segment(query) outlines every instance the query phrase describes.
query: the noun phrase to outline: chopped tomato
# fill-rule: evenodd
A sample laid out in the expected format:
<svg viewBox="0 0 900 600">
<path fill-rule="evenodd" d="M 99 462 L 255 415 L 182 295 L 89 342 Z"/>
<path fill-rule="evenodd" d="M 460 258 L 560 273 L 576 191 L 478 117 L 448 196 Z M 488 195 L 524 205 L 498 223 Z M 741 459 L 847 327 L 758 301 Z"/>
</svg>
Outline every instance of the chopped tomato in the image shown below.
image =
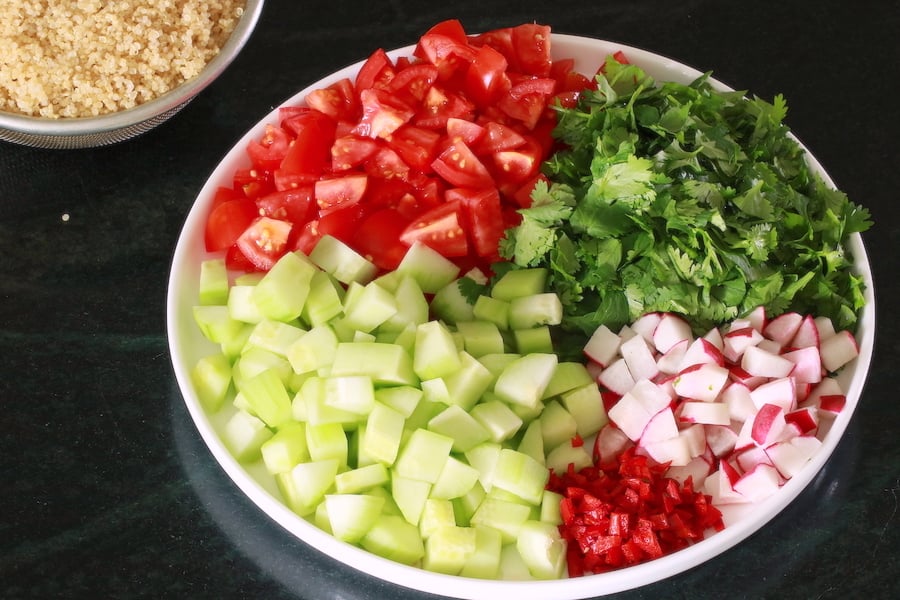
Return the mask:
<svg viewBox="0 0 900 600">
<path fill-rule="evenodd" d="M 462 95 L 442 89 L 437 86 L 431 86 L 420 108 L 414 118 L 414 124 L 420 127 L 441 130 L 446 129 L 447 123 L 450 118 L 454 118 L 473 121 L 475 114 L 475 106 Z"/>
<path fill-rule="evenodd" d="M 551 39 L 549 26 L 527 23 L 512 28 L 512 45 L 517 59 L 516 64 L 524 73 L 540 77 L 545 77 L 549 76 L 552 64 L 550 53 Z"/>
<path fill-rule="evenodd" d="M 408 246 L 418 241 L 430 247 L 446 257 L 459 257 L 466 256 L 469 250 L 466 233 L 463 228 L 463 220 L 461 214 L 461 205 L 459 200 L 447 202 L 425 213 L 408 225 L 400 235 L 400 240 Z"/>
<path fill-rule="evenodd" d="M 478 155 L 492 154 L 499 151 L 509 150 L 517 148 L 525 144 L 525 138 L 520 134 L 510 127 L 494 121 L 489 121 L 484 126 L 484 136 L 480 141 L 473 149 Z"/>
<path fill-rule="evenodd" d="M 205 233 L 205 246 L 208 251 L 213 252 L 227 249 L 235 243 L 240 235 L 258 215 L 257 208 L 253 201 L 242 198 L 223 201 L 214 207 L 207 218 Z"/>
<path fill-rule="evenodd" d="M 426 60 L 438 69 L 438 80 L 445 81 L 450 80 L 453 76 L 464 72 L 462 69 L 467 67 L 475 59 L 476 51 L 465 39 L 460 39 L 454 35 L 447 35 L 443 33 L 428 32 L 420 38 L 415 55 Z"/>
<path fill-rule="evenodd" d="M 357 250 L 381 269 L 388 270 L 395 270 L 407 251 L 407 246 L 400 241 L 400 236 L 409 224 L 409 220 L 396 210 L 389 208 L 384 208 L 376 211 L 362 219 L 356 232 Z"/>
<path fill-rule="evenodd" d="M 349 170 L 361 165 L 378 151 L 379 147 L 378 143 L 370 138 L 353 135 L 345 135 L 337 138 L 331 148 L 332 170 L 336 172 Z"/>
<path fill-rule="evenodd" d="M 391 147 L 383 146 L 378 149 L 373 155 L 364 165 L 365 172 L 375 177 L 386 179 L 398 178 L 405 181 L 409 176 L 410 168 L 396 152 Z"/>
<path fill-rule="evenodd" d="M 364 173 L 339 177 L 321 179 L 315 183 L 315 200 L 321 217 L 337 209 L 359 203 L 366 190 L 368 178 Z"/>
<path fill-rule="evenodd" d="M 496 99 L 509 85 L 509 79 L 507 75 L 508 64 L 506 59 L 501 53 L 490 46 L 486 45 L 477 50 L 473 60 L 466 71 L 465 84 L 465 90 L 468 97 L 480 107 L 484 107 L 493 103 Z"/>
<path fill-rule="evenodd" d="M 259 217 L 243 232 L 237 240 L 236 245 L 241 252 L 258 270 L 268 271 L 285 252 L 292 225 L 288 221 L 266 217 Z"/>
<path fill-rule="evenodd" d="M 412 103 L 422 101 L 427 93 L 438 77 L 438 71 L 435 66 L 425 63 L 419 63 L 410 65 L 398 71 L 388 86 L 388 90 L 405 102 Z"/>
<path fill-rule="evenodd" d="M 535 176 L 540 168 L 542 149 L 539 143 L 532 138 L 524 139 L 524 143 L 514 149 L 495 152 L 492 157 L 498 173 L 498 179 L 502 179 L 504 183 L 510 183 L 519 185 Z"/>
<path fill-rule="evenodd" d="M 453 140 L 439 156 L 432 163 L 435 172 L 452 185 L 462 187 L 480 188 L 493 185 L 493 180 L 487 169 L 466 144 L 461 140 Z"/>
<path fill-rule="evenodd" d="M 240 190 L 246 198 L 254 199 L 274 190 L 274 185 L 269 172 L 262 169 L 250 168 L 244 168 L 235 170 L 233 178 L 234 188 Z"/>
<path fill-rule="evenodd" d="M 309 110 L 292 116 L 285 121 L 285 127 L 295 132 L 295 138 L 279 167 L 284 173 L 317 176 L 322 174 L 331 162 L 331 148 L 334 141 L 336 124 L 334 120 L 324 114 L 314 110 Z"/>
<path fill-rule="evenodd" d="M 273 170 L 279 167 L 287 152 L 293 138 L 288 132 L 277 126 L 267 124 L 264 134 L 260 140 L 252 140 L 248 143 L 247 152 L 254 167 L 263 170 Z"/>
<path fill-rule="evenodd" d="M 541 181 L 549 185 L 549 180 L 543 173 L 539 173 L 519 188 L 513 195 L 513 199 L 521 208 L 527 208 L 531 206 L 532 202 L 531 194 L 538 182 Z"/>
<path fill-rule="evenodd" d="M 494 261 L 499 260 L 498 245 L 504 234 L 504 225 L 502 213 L 500 196 L 496 188 L 490 188 L 479 190 L 473 190 L 456 188 L 447 192 L 446 196 L 449 202 L 458 199 L 464 208 L 466 229 L 474 252 L 480 257 L 490 259 Z"/>
<path fill-rule="evenodd" d="M 362 106 L 362 117 L 354 129 L 354 133 L 373 138 L 387 138 L 395 131 L 409 121 L 415 115 L 415 111 L 405 104 L 385 91 L 377 89 L 365 89 L 360 92 L 360 99 Z"/>
<path fill-rule="evenodd" d="M 449 140 L 460 139 L 472 148 L 482 139 L 486 132 L 484 127 L 474 122 L 463 119 L 451 117 L 447 119 L 446 126 L 447 136 Z"/>
<path fill-rule="evenodd" d="M 359 105 L 352 82 L 348 79 L 344 78 L 326 88 L 314 90 L 308 94 L 305 99 L 306 105 L 327 115 L 336 121 L 345 121 L 354 120 L 358 117 Z"/>
<path fill-rule="evenodd" d="M 426 173 L 431 172 L 431 164 L 434 159 L 441 136 L 438 132 L 418 127 L 408 125 L 400 128 L 386 139 L 387 143 L 400 157 L 408 166 L 421 172 Z"/>
<path fill-rule="evenodd" d="M 314 216 L 315 208 L 313 190 L 313 185 L 305 185 L 285 190 L 274 191 L 257 199 L 255 203 L 257 208 L 258 216 L 265 216 L 288 221 L 295 224 L 304 223 Z"/>
<path fill-rule="evenodd" d="M 376 88 L 386 88 L 395 74 L 394 67 L 389 56 L 383 49 L 378 49 L 370 55 L 361 68 L 356 78 L 355 87 L 357 94 L 361 91 Z"/>
</svg>

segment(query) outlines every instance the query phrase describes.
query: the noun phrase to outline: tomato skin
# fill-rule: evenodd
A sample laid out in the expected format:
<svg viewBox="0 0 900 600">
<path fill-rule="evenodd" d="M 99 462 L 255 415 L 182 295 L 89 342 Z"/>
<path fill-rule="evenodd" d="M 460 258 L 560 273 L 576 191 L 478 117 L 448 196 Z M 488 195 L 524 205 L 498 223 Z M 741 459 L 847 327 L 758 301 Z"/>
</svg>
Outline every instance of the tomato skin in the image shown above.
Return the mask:
<svg viewBox="0 0 900 600">
<path fill-rule="evenodd" d="M 293 138 L 288 132 L 277 126 L 267 124 L 261 140 L 252 140 L 248 143 L 247 152 L 255 168 L 270 171 L 279 167 L 287 152 Z"/>
<path fill-rule="evenodd" d="M 484 126 L 484 136 L 477 145 L 472 148 L 477 155 L 486 155 L 501 151 L 510 150 L 520 147 L 526 142 L 525 137 L 520 134 L 510 127 L 494 121 L 489 121 Z"/>
<path fill-rule="evenodd" d="M 295 224 L 303 224 L 315 215 L 314 193 L 313 185 L 303 185 L 291 189 L 274 191 L 255 200 L 258 216 L 264 216 L 288 221 Z"/>
<path fill-rule="evenodd" d="M 359 71 L 355 83 L 356 94 L 358 95 L 360 91 L 375 88 L 383 88 L 388 85 L 395 74 L 394 68 L 390 58 L 383 49 L 378 49 L 370 55 Z"/>
<path fill-rule="evenodd" d="M 388 144 L 408 166 L 426 174 L 431 172 L 431 164 L 435 157 L 439 142 L 441 138 L 440 134 L 432 130 L 406 125 L 398 129 L 386 140 Z"/>
<path fill-rule="evenodd" d="M 433 161 L 432 166 L 434 171 L 453 186 L 474 188 L 489 187 L 493 185 L 493 179 L 484 165 L 464 142 L 460 140 L 450 142 L 446 149 Z"/>
<path fill-rule="evenodd" d="M 236 246 L 247 259 L 259 270 L 268 271 L 286 251 L 288 239 L 290 235 L 292 227 L 291 223 L 283 220 L 266 217 L 259 217 L 249 225 L 236 241 Z"/>
<path fill-rule="evenodd" d="M 381 269 L 389 271 L 395 270 L 406 253 L 408 247 L 400 241 L 400 236 L 409 224 L 410 220 L 397 211 L 391 208 L 385 208 L 376 211 L 362 219 L 357 230 L 355 239 L 357 251 L 370 260 Z"/>
<path fill-rule="evenodd" d="M 446 195 L 448 202 L 459 200 L 464 210 L 465 227 L 473 250 L 477 256 L 488 259 L 492 262 L 499 260 L 498 245 L 504 234 L 504 222 L 501 209 L 501 201 L 500 196 L 496 188 L 490 188 L 478 190 L 458 189 L 448 190 Z"/>
<path fill-rule="evenodd" d="M 506 74 L 508 63 L 505 56 L 490 46 L 486 45 L 477 50 L 473 60 L 466 71 L 465 82 L 465 90 L 468 97 L 474 101 L 476 105 L 482 108 L 493 103 L 496 99 L 509 85 L 509 80 Z"/>
<path fill-rule="evenodd" d="M 234 188 L 241 191 L 246 198 L 254 199 L 266 194 L 274 189 L 274 184 L 269 173 L 261 169 L 251 168 L 244 168 L 235 170 L 233 178 Z"/>
<path fill-rule="evenodd" d="M 405 102 L 412 104 L 422 101 L 433 84 L 437 81 L 439 73 L 435 66 L 425 63 L 419 63 L 410 65 L 398 71 L 387 87 L 389 91 Z"/>
<path fill-rule="evenodd" d="M 429 90 L 413 120 L 414 124 L 420 127 L 445 131 L 449 119 L 454 118 L 471 121 L 474 119 L 476 111 L 473 103 L 461 95 L 433 85 Z"/>
<path fill-rule="evenodd" d="M 316 177 L 322 174 L 327 166 L 331 164 L 331 150 L 335 137 L 336 124 L 334 120 L 319 111 L 308 110 L 291 117 L 285 121 L 286 128 L 295 132 L 295 138 L 279 167 L 284 173 L 308 175 Z"/>
<path fill-rule="evenodd" d="M 474 122 L 458 118 L 451 117 L 447 119 L 446 126 L 447 137 L 451 140 L 460 139 L 469 146 L 473 148 L 486 134 L 485 128 Z"/>
<path fill-rule="evenodd" d="M 329 116 L 336 121 L 354 121 L 358 119 L 360 106 L 352 83 L 349 79 L 345 78 L 325 88 L 314 90 L 307 95 L 305 99 L 307 106 Z"/>
<path fill-rule="evenodd" d="M 374 89 L 365 89 L 360 92 L 360 99 L 362 106 L 362 115 L 353 132 L 361 136 L 375 138 L 387 138 L 399 128 L 409 121 L 415 115 L 415 111 L 384 90 Z"/>
<path fill-rule="evenodd" d="M 400 240 L 408 246 L 418 241 L 432 248 L 444 256 L 449 258 L 466 256 L 469 251 L 466 233 L 463 227 L 463 218 L 461 214 L 461 203 L 458 199 L 444 203 L 418 217 L 407 226 L 400 235 Z"/>
<path fill-rule="evenodd" d="M 331 167 L 334 172 L 347 171 L 363 164 L 376 153 L 379 148 L 378 143 L 370 138 L 353 135 L 343 135 L 337 138 L 331 148 Z"/>
<path fill-rule="evenodd" d="M 550 27 L 531 23 L 526 23 L 512 28 L 512 46 L 517 58 L 516 63 L 519 69 L 525 73 L 539 77 L 549 77 L 552 65 L 552 61 L 550 56 L 551 32 Z"/>
<path fill-rule="evenodd" d="M 232 246 L 244 231 L 258 215 L 258 209 L 253 201 L 243 198 L 226 200 L 214 206 L 207 218 L 205 232 L 205 246 L 207 251 L 212 252 L 224 250 Z"/>
</svg>

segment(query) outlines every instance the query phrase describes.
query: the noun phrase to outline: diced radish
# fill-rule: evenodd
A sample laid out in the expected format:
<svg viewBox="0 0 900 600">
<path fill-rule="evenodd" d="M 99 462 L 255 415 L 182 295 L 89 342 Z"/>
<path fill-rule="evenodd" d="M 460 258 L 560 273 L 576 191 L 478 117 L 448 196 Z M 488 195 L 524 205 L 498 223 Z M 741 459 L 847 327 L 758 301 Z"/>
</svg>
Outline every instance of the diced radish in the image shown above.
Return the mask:
<svg viewBox="0 0 900 600">
<path fill-rule="evenodd" d="M 687 401 L 680 405 L 678 414 L 680 422 L 716 425 L 730 425 L 730 420 L 729 408 L 727 404 L 720 402 L 709 402 Z"/>
<path fill-rule="evenodd" d="M 588 373 L 595 382 L 603 371 L 603 365 L 597 362 L 592 360 L 588 360 L 584 365 Z"/>
<path fill-rule="evenodd" d="M 667 476 L 670 477 L 683 484 L 690 477 L 696 490 L 703 487 L 706 479 L 711 471 L 709 463 L 703 457 L 695 457 L 685 465 L 671 466 L 667 472 Z"/>
<path fill-rule="evenodd" d="M 815 384 L 807 382 L 800 382 L 795 380 L 796 398 L 798 404 L 804 402 L 809 395 Z"/>
<path fill-rule="evenodd" d="M 673 412 L 669 407 L 660 411 L 651 418 L 642 432 L 640 438 L 640 444 L 644 445 L 676 437 L 679 433 Z"/>
<path fill-rule="evenodd" d="M 767 464 L 759 464 L 755 468 L 741 476 L 739 480 L 733 484 L 734 491 L 738 492 L 747 502 L 757 502 L 769 496 L 778 490 L 781 484 L 781 478 L 776 468 Z"/>
<path fill-rule="evenodd" d="M 597 463 L 607 463 L 620 454 L 627 448 L 631 446 L 632 442 L 625 433 L 613 424 L 608 424 L 600 431 L 595 439 L 593 450 L 593 455 Z"/>
<path fill-rule="evenodd" d="M 656 377 L 659 372 L 654 355 L 649 345 L 643 337 L 637 335 L 622 343 L 619 349 L 620 354 L 625 361 L 632 376 L 635 381 L 642 379 L 652 379 Z"/>
<path fill-rule="evenodd" d="M 720 366 L 724 366 L 725 360 L 720 350 L 711 342 L 704 338 L 698 338 L 690 344 L 685 353 L 679 366 L 679 371 L 694 365 L 710 363 L 716 364 Z"/>
<path fill-rule="evenodd" d="M 788 376 L 793 371 L 795 364 L 782 356 L 766 351 L 757 345 L 748 347 L 743 354 L 740 365 L 746 372 L 752 375 L 773 378 L 779 378 Z"/>
<path fill-rule="evenodd" d="M 598 383 L 607 389 L 621 396 L 630 391 L 635 386 L 635 381 L 629 370 L 625 361 L 621 357 L 616 359 L 606 368 L 601 372 L 597 379 Z"/>
<path fill-rule="evenodd" d="M 859 347 L 854 337 L 850 332 L 845 330 L 836 333 L 821 342 L 820 351 L 823 366 L 830 372 L 835 372 L 843 366 L 858 356 L 859 352 Z"/>
<path fill-rule="evenodd" d="M 628 340 L 638 335 L 631 326 L 626 324 L 621 327 L 617 334 L 623 343 Z"/>
<path fill-rule="evenodd" d="M 681 340 L 692 340 L 693 336 L 690 325 L 681 317 L 672 313 L 665 313 L 660 316 L 659 321 L 653 333 L 653 343 L 658 351 L 664 353 Z"/>
<path fill-rule="evenodd" d="M 846 403 L 846 396 L 842 394 L 834 394 L 830 395 L 824 395 L 819 398 L 819 410 L 830 413 L 838 413 L 842 411 Z"/>
<path fill-rule="evenodd" d="M 631 324 L 631 329 L 636 333 L 641 336 L 649 343 L 653 343 L 654 333 L 661 319 L 661 313 L 655 312 L 644 314 Z"/>
<path fill-rule="evenodd" d="M 796 333 L 792 339 L 789 345 L 794 348 L 818 347 L 820 341 L 818 328 L 816 324 L 815 319 L 812 315 L 805 315 Z"/>
<path fill-rule="evenodd" d="M 691 456 L 687 439 L 680 435 L 675 437 L 658 441 L 648 444 L 640 446 L 651 458 L 660 463 L 669 463 L 676 466 L 683 466 L 688 464 L 693 457 Z"/>
<path fill-rule="evenodd" d="M 734 450 L 738 435 L 730 426 L 716 425 L 705 425 L 704 428 L 707 445 L 715 457 L 720 458 L 724 457 Z"/>
<path fill-rule="evenodd" d="M 674 389 L 681 397 L 710 402 L 714 401 L 728 380 L 729 373 L 727 369 L 714 363 L 707 363 L 691 366 L 681 371 L 673 382 Z"/>
<path fill-rule="evenodd" d="M 752 422 L 751 437 L 756 444 L 762 446 L 766 446 L 776 441 L 786 426 L 785 415 L 785 411 L 779 406 L 772 404 L 765 404 L 760 409 Z"/>
<path fill-rule="evenodd" d="M 703 337 L 703 338 L 715 347 L 721 352 L 723 348 L 723 338 L 722 333 L 719 328 L 714 327 L 707 332 Z"/>
<path fill-rule="evenodd" d="M 785 479 L 793 478 L 808 462 L 811 457 L 821 447 L 821 442 L 815 436 L 797 436 L 788 441 L 778 442 L 765 449 L 774 466 Z"/>
<path fill-rule="evenodd" d="M 701 424 L 695 424 L 681 430 L 678 435 L 684 438 L 686 442 L 690 456 L 693 458 L 702 456 L 707 449 L 705 425 Z"/>
<path fill-rule="evenodd" d="M 793 411 L 796 407 L 796 389 L 792 379 L 788 377 L 785 378 L 775 379 L 759 386 L 750 392 L 751 398 L 756 406 L 760 409 L 767 404 L 778 406 L 785 412 Z"/>
<path fill-rule="evenodd" d="M 744 384 L 740 382 L 729 382 L 724 388 L 720 396 L 720 400 L 727 406 L 730 419 L 740 422 L 743 422 L 755 415 L 758 409 L 751 396 L 751 390 Z"/>
<path fill-rule="evenodd" d="M 788 344 L 795 336 L 804 317 L 800 314 L 795 312 L 786 312 L 772 319 L 763 330 L 763 334 L 768 338 L 777 342 L 783 346 Z"/>
<path fill-rule="evenodd" d="M 746 319 L 755 330 L 761 332 L 765 329 L 767 322 L 766 309 L 762 306 L 758 306 L 747 315 Z"/>
<path fill-rule="evenodd" d="M 808 395 L 799 406 L 802 408 L 807 407 L 819 408 L 820 400 L 822 396 L 835 395 L 843 395 L 844 391 L 838 380 L 832 377 L 825 377 L 811 389 Z"/>
<path fill-rule="evenodd" d="M 590 360 L 604 367 L 608 366 L 616 356 L 621 342 L 621 338 L 604 325 L 600 325 L 594 332 L 584 347 L 583 352 Z"/>
<path fill-rule="evenodd" d="M 734 459 L 743 472 L 750 471 L 760 464 L 773 464 L 763 447 L 753 446 L 735 454 Z"/>
<path fill-rule="evenodd" d="M 667 393 L 648 380 L 640 380 L 610 409 L 608 416 L 631 440 L 636 441 L 640 438 L 646 426 L 657 413 L 669 406 L 671 401 Z"/>
<path fill-rule="evenodd" d="M 720 469 L 709 474 L 704 481 L 703 487 L 704 493 L 710 496 L 714 505 L 726 505 L 746 502 L 745 498 L 734 490 L 727 475 Z"/>
<path fill-rule="evenodd" d="M 682 359 L 691 343 L 689 340 L 685 339 L 678 342 L 666 352 L 660 355 L 657 361 L 657 367 L 660 372 L 668 374 L 676 374 L 680 369 Z"/>
<path fill-rule="evenodd" d="M 673 383 L 678 376 L 675 374 L 670 374 L 660 373 L 653 381 L 656 385 L 665 391 L 669 396 L 672 401 L 677 400 L 678 396 L 674 389 Z"/>
<path fill-rule="evenodd" d="M 729 368 L 729 376 L 731 380 L 746 385 L 749 389 L 753 389 L 766 381 L 766 378 L 752 375 L 748 373 L 738 365 L 734 365 Z"/>
<path fill-rule="evenodd" d="M 756 346 L 764 339 L 762 334 L 756 329 L 750 326 L 732 330 L 723 336 L 723 348 L 722 353 L 726 359 L 738 365 L 746 349 L 751 346 Z"/>
<path fill-rule="evenodd" d="M 821 342 L 835 334 L 836 332 L 833 322 L 829 317 L 823 316 L 813 318 L 816 325 L 820 344 Z"/>
<path fill-rule="evenodd" d="M 786 422 L 796 427 L 800 435 L 814 433 L 818 425 L 818 412 L 816 408 L 810 407 L 798 409 L 790 412 L 785 415 Z"/>
<path fill-rule="evenodd" d="M 822 378 L 822 363 L 818 347 L 813 345 L 799 348 L 781 355 L 784 358 L 794 363 L 795 367 L 790 375 L 798 382 L 803 383 L 818 383 Z"/>
</svg>

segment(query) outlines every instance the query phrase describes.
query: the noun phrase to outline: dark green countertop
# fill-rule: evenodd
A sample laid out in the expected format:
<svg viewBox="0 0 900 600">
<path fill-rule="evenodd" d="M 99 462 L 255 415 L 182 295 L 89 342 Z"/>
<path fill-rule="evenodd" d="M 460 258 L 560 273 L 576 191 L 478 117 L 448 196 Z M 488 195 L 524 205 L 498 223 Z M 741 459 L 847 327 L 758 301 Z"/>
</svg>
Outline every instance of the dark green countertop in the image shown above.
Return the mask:
<svg viewBox="0 0 900 600">
<path fill-rule="evenodd" d="M 715 75 L 726 83 L 768 98 L 783 92 L 790 106 L 787 122 L 853 200 L 870 208 L 877 225 L 864 235 L 876 282 L 878 330 L 873 364 L 860 405 L 844 438 L 823 470 L 795 502 L 749 539 L 696 569 L 615 597 L 620 598 L 889 598 L 900 580 L 900 406 L 897 381 L 900 330 L 893 303 L 900 290 L 900 169 L 897 68 L 900 63 L 900 5 L 896 2 L 752 2 L 688 1 L 504 2 L 458 0 L 448 4 L 402 0 L 335 3 L 270 0 L 249 46 L 220 79 L 172 120 L 142 137 L 107 148 L 71 151 L 38 150 L 0 143 L 0 489 L 0 598 L 245 598 L 364 599 L 425 597 L 359 574 L 306 547 L 261 513 L 231 482 L 212 457 L 193 425 L 175 382 L 165 335 L 165 294 L 172 252 L 185 215 L 208 175 L 231 145 L 271 108 L 321 76 L 367 56 L 373 49 L 405 46 L 438 20 L 456 16 L 471 32 L 530 21 L 548 23 L 558 32 L 602 37 L 667 55 Z"/>
</svg>

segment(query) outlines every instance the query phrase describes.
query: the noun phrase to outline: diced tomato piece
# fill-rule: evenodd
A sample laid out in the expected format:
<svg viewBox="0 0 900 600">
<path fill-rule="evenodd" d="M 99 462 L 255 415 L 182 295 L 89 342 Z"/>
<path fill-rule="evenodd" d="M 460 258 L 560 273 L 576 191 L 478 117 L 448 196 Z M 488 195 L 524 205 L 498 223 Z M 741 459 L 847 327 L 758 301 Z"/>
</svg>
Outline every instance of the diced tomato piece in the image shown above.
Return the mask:
<svg viewBox="0 0 900 600">
<path fill-rule="evenodd" d="M 211 209 L 229 200 L 245 199 L 244 193 L 238 191 L 231 187 L 223 186 L 218 186 L 214 194 L 211 206 Z"/>
<path fill-rule="evenodd" d="M 523 145 L 514 149 L 495 152 L 492 156 L 494 163 L 497 167 L 498 179 L 502 179 L 504 183 L 515 184 L 516 188 L 528 180 L 536 176 L 539 170 L 541 163 L 542 149 L 536 140 L 528 138 Z"/>
<path fill-rule="evenodd" d="M 394 66 L 386 52 L 382 49 L 378 49 L 370 55 L 359 71 L 355 83 L 355 89 L 358 96 L 361 91 L 376 88 L 384 89 L 388 86 L 395 74 Z"/>
<path fill-rule="evenodd" d="M 468 43 L 468 38 L 462 23 L 457 19 L 447 19 L 436 24 L 426 31 L 424 35 L 433 34 L 441 35 L 452 39 L 462 44 Z M 413 53 L 417 56 L 420 55 Z"/>
<path fill-rule="evenodd" d="M 295 138 L 279 168 L 285 173 L 317 176 L 322 174 L 331 162 L 331 148 L 334 142 L 336 125 L 335 121 L 322 113 L 311 110 L 294 115 L 285 121 L 285 127 L 295 132 Z"/>
<path fill-rule="evenodd" d="M 524 137 L 512 128 L 495 121 L 490 121 L 484 124 L 484 136 L 476 146 L 473 146 L 473 150 L 476 154 L 481 155 L 493 154 L 500 151 L 511 150 L 522 146 L 526 141 Z"/>
<path fill-rule="evenodd" d="M 452 117 L 447 119 L 446 126 L 447 137 L 449 140 L 460 139 L 472 148 L 482 139 L 486 132 L 484 127 L 471 121 Z"/>
<path fill-rule="evenodd" d="M 501 97 L 498 102 L 498 106 L 501 111 L 510 117 L 519 121 L 529 130 L 533 129 L 541 118 L 547 105 L 547 97 L 541 93 L 530 93 L 515 97 L 510 93 Z"/>
<path fill-rule="evenodd" d="M 378 210 L 363 218 L 359 225 L 355 239 L 356 250 L 366 257 L 382 270 L 395 270 L 407 252 L 408 247 L 400 241 L 400 236 L 409 224 L 409 220 L 397 211 L 391 208 L 387 208 Z"/>
<path fill-rule="evenodd" d="M 440 134 L 432 130 L 407 125 L 400 128 L 386 139 L 388 146 L 393 149 L 408 166 L 424 173 L 431 173 L 431 163 L 435 158 L 439 142 L 441 138 Z"/>
<path fill-rule="evenodd" d="M 378 149 L 372 157 L 364 163 L 364 168 L 367 174 L 384 179 L 398 178 L 402 180 L 407 180 L 410 173 L 410 168 L 397 153 L 391 147 L 383 146 Z"/>
<path fill-rule="evenodd" d="M 457 257 L 466 256 L 469 250 L 466 233 L 463 227 L 463 221 L 460 202 L 458 200 L 445 203 L 425 213 L 409 224 L 400 235 L 400 240 L 408 246 L 418 241 L 430 247 L 446 257 Z"/>
<path fill-rule="evenodd" d="M 412 105 L 422 101 L 431 87 L 438 80 L 438 70 L 434 65 L 423 63 L 417 63 L 399 70 L 388 86 L 388 90 L 405 102 Z"/>
<path fill-rule="evenodd" d="M 254 168 L 242 168 L 235 171 L 233 178 L 234 188 L 241 191 L 246 198 L 254 199 L 274 190 L 274 185 L 268 171 Z"/>
<path fill-rule="evenodd" d="M 293 139 L 291 135 L 280 127 L 271 124 L 267 124 L 262 138 L 258 140 L 252 140 L 248 143 L 247 152 L 255 168 L 270 171 L 278 168 L 284 158 Z"/>
<path fill-rule="evenodd" d="M 459 94 L 435 86 L 431 86 L 419 110 L 414 118 L 413 123 L 420 127 L 439 130 L 445 130 L 449 119 L 454 118 L 471 121 L 475 118 L 475 107 L 473 103 Z"/>
<path fill-rule="evenodd" d="M 387 138 L 395 131 L 409 121 L 415 115 L 415 111 L 384 90 L 374 89 L 365 89 L 360 92 L 360 99 L 362 106 L 362 116 L 354 130 L 356 134 L 373 138 Z"/>
<path fill-rule="evenodd" d="M 498 245 L 504 234 L 505 229 L 502 214 L 500 197 L 496 188 L 490 188 L 475 190 L 460 188 L 456 188 L 446 191 L 446 198 L 448 202 L 459 201 L 465 209 L 465 224 L 472 248 L 479 257 L 499 260 Z"/>
<path fill-rule="evenodd" d="M 465 91 L 468 97 L 474 101 L 479 107 L 484 107 L 493 103 L 509 86 L 509 80 L 506 74 L 508 63 L 505 57 L 491 46 L 486 45 L 479 48 L 476 52 L 473 60 L 467 70 L 465 80 Z"/>
<path fill-rule="evenodd" d="M 317 220 L 310 221 L 305 224 L 294 242 L 293 249 L 309 254 L 322 236 L 329 235 L 338 239 L 349 245 L 353 246 L 357 230 L 361 220 L 367 212 L 366 208 L 362 205 L 357 203 L 331 211 Z"/>
<path fill-rule="evenodd" d="M 463 141 L 451 141 L 447 147 L 432 163 L 435 172 L 452 185 L 459 187 L 466 187 L 475 188 L 490 187 L 494 185 L 493 179 L 484 165 Z"/>
<path fill-rule="evenodd" d="M 257 208 L 253 201 L 243 198 L 237 198 L 219 203 L 211 211 L 207 218 L 205 232 L 205 244 L 206 250 L 212 252 L 224 250 L 233 245 L 244 231 L 258 215 Z"/>
<path fill-rule="evenodd" d="M 359 203 L 365 193 L 368 180 L 368 176 L 364 174 L 354 174 L 345 176 L 321 179 L 315 183 L 315 201 L 321 217 L 340 208 Z"/>
<path fill-rule="evenodd" d="M 347 77 L 332 84 L 326 88 L 313 90 L 305 98 L 306 105 L 327 115 L 336 121 L 356 121 L 359 117 L 359 102 L 354 90 L 353 84 Z"/>
<path fill-rule="evenodd" d="M 228 270 L 247 273 L 259 271 L 259 270 L 241 251 L 236 244 L 228 248 L 225 255 L 225 262 Z"/>
<path fill-rule="evenodd" d="M 544 181 L 549 187 L 549 179 L 541 173 L 538 173 L 537 175 L 523 185 L 513 194 L 512 198 L 521 208 L 527 208 L 531 206 L 532 202 L 531 194 L 534 188 L 539 181 Z"/>
<path fill-rule="evenodd" d="M 337 138 L 331 148 L 331 167 L 333 171 L 338 172 L 352 169 L 361 165 L 378 151 L 379 145 L 376 141 L 370 138 L 353 135 L 345 135 Z"/>
<path fill-rule="evenodd" d="M 291 189 L 272 192 L 259 198 L 255 202 L 259 216 L 264 216 L 288 221 L 295 224 L 303 224 L 315 215 L 315 207 L 313 189 L 313 185 L 304 185 Z"/>
<path fill-rule="evenodd" d="M 467 39 L 460 40 L 457 36 L 440 33 L 428 32 L 420 38 L 415 51 L 415 55 L 426 60 L 438 69 L 438 80 L 443 81 L 451 80 L 457 74 L 464 74 L 470 63 L 474 60 L 477 51 L 469 44 Z"/>
<path fill-rule="evenodd" d="M 265 217 L 259 217 L 240 235 L 236 242 L 237 247 L 241 252 L 257 269 L 265 271 L 269 270 L 285 252 L 292 225 L 287 221 Z"/>
<path fill-rule="evenodd" d="M 549 77 L 552 64 L 551 55 L 551 31 L 549 26 L 527 23 L 512 28 L 512 46 L 516 56 L 516 64 L 518 69 L 525 73 L 539 77 Z"/>
</svg>

